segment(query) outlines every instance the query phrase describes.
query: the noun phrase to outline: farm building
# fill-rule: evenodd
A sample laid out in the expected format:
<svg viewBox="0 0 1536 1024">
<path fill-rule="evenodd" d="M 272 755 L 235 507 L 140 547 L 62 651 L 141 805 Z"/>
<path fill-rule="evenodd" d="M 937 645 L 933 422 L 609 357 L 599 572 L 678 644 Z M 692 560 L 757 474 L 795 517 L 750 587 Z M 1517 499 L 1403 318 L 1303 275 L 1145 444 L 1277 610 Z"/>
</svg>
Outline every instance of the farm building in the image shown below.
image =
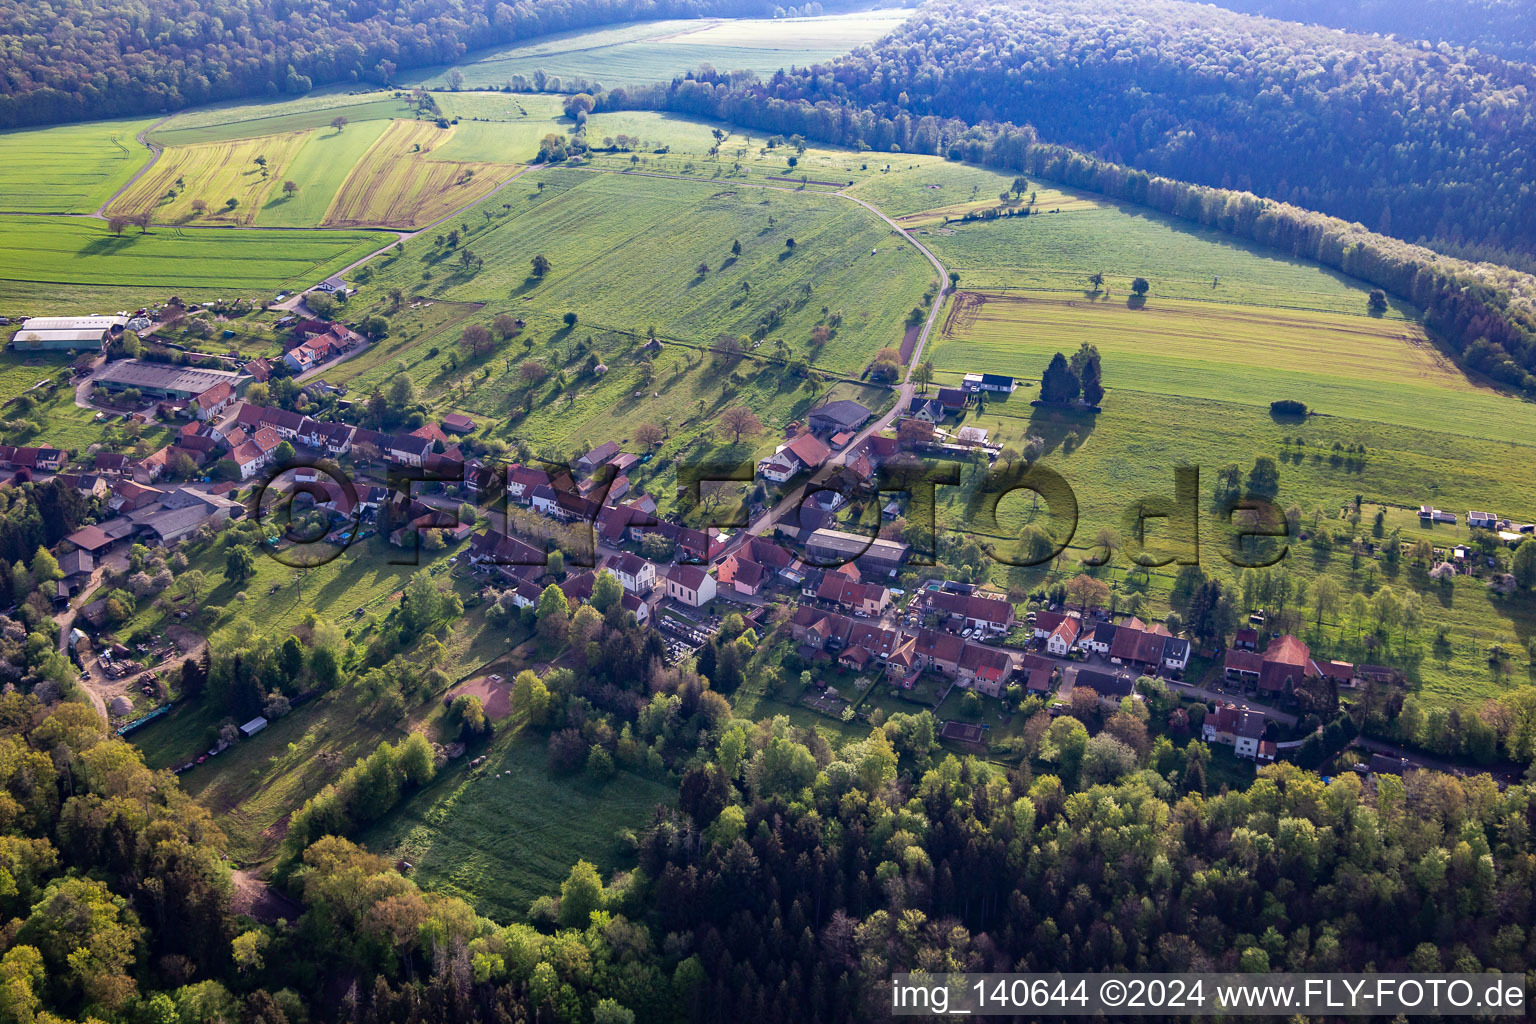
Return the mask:
<svg viewBox="0 0 1536 1024">
<path fill-rule="evenodd" d="M 265 717 L 259 716 L 243 724 L 240 728 L 242 735 L 248 738 L 265 729 L 268 725 L 268 721 Z"/>
<path fill-rule="evenodd" d="M 37 317 L 26 319 L 10 343 L 15 351 L 102 351 L 112 337 L 121 334 L 128 319 L 123 316 L 83 316 L 79 317 Z"/>
<path fill-rule="evenodd" d="M 812 430 L 821 433 L 834 433 L 858 430 L 872 415 L 872 411 L 860 403 L 852 400 L 839 400 L 828 403 L 811 411 L 808 418 Z"/>
<path fill-rule="evenodd" d="M 843 564 L 855 560 L 869 567 L 886 568 L 895 568 L 905 559 L 908 549 L 907 544 L 829 529 L 817 529 L 806 539 L 806 552 L 816 558 L 832 563 Z"/>
<path fill-rule="evenodd" d="M 128 359 L 112 363 L 95 376 L 92 383 L 113 392 L 121 392 L 133 389 L 148 397 L 188 402 L 224 383 L 232 387 L 240 377 L 232 372 L 196 368 Z"/>
</svg>

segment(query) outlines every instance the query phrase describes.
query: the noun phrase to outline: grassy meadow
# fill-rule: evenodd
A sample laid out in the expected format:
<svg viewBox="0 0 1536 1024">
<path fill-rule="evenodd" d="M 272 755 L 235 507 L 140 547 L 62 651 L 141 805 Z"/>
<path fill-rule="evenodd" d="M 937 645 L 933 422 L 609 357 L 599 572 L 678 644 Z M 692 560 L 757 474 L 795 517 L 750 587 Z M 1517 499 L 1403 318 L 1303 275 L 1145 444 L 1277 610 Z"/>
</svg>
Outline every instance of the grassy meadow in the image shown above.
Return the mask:
<svg viewBox="0 0 1536 1024">
<path fill-rule="evenodd" d="M 93 212 L 149 160 L 150 152 L 136 140 L 136 134 L 154 122 L 147 120 L 120 120 L 0 133 L 7 155 L 0 163 L 0 213 L 80 214 Z"/>
<path fill-rule="evenodd" d="M 1067 555 L 1050 567 L 992 567 L 993 582 L 1031 587 L 1088 570 L 1114 584 L 1121 595 L 1141 593 L 1147 613 L 1161 617 L 1177 566 L 1132 571 L 1124 555 L 1106 569 L 1084 566 L 1101 527 L 1131 536 L 1130 508 L 1141 497 L 1172 496 L 1175 466 L 1201 468 L 1201 566 L 1234 580 L 1240 570 L 1224 559 L 1226 528 L 1208 509 L 1216 470 L 1269 455 L 1280 464 L 1280 506 L 1300 509 L 1304 532 L 1319 522 L 1347 532 L 1342 510 L 1359 494 L 1368 520 L 1355 530 L 1369 540 L 1377 506 L 1409 541 L 1422 534 L 1412 509 L 1425 502 L 1458 512 L 1487 506 L 1518 519 L 1536 517 L 1536 485 L 1510 468 L 1532 463 L 1536 407 L 1500 393 L 1456 369 L 1401 306 L 1368 316 L 1365 283 L 1157 216 L 1050 189 L 1048 182 L 1030 182 L 1037 206 L 1062 212 L 944 226 L 942 217 L 914 231 L 962 281 L 928 350 L 938 385 L 955 385 L 966 372 L 1002 372 L 1022 379 L 1017 393 L 968 412 L 960 423 L 987 429 L 992 443 L 1021 450 L 1031 436 L 1045 442 L 1044 462 L 1065 476 L 1079 504 L 1076 533 Z M 1525 673 L 1486 659 L 1492 644 L 1523 650 L 1536 622 L 1529 600 L 1498 598 L 1479 580 L 1432 583 L 1422 569 L 1352 556 L 1346 545 L 1323 550 L 1296 540 L 1283 564 L 1305 583 L 1330 576 L 1348 593 L 1371 593 L 1384 584 L 1423 595 L 1426 622 L 1415 638 L 1394 637 L 1381 649 L 1348 613 L 1313 627 L 1308 638 L 1322 656 L 1398 664 L 1431 702 L 1450 704 L 1487 698 Z M 975 169 L 946 166 L 870 179 L 849 190 L 912 222 L 990 191 Z M 1107 394 L 1100 414 L 1034 408 L 1039 378 L 1054 351 L 1070 353 L 1086 340 L 1102 353 Z M 975 513 L 973 485 L 941 493 L 941 523 L 1013 555 L 1024 524 L 1055 525 L 1024 491 L 1001 498 L 994 516 Z M 1302 400 L 1314 413 L 1304 421 L 1271 418 L 1270 401 Z M 1140 274 L 1153 285 L 1145 304 L 1128 302 L 1130 278 Z M 1441 548 L 1468 538 L 1442 526 L 1429 539 Z M 1095 292 L 1086 278 L 1103 271 L 1108 288 Z M 1011 177 L 991 178 L 992 205 Z"/>
<path fill-rule="evenodd" d="M 540 70 L 553 77 L 575 76 L 610 87 L 664 81 L 705 64 L 724 70 L 750 70 L 766 76 L 779 69 L 827 61 L 889 33 L 909 15 L 905 10 L 861 12 L 792 19 L 710 19 L 640 22 L 561 34 L 518 45 L 479 53 L 453 67 L 403 76 L 402 81 L 437 89 L 448 87 L 457 71 L 468 88 L 501 87 L 517 74 L 532 76 Z"/>
<path fill-rule="evenodd" d="M 675 802 L 673 786 L 622 771 L 606 782 L 596 782 L 583 774 L 568 778 L 552 777 L 547 767 L 544 743 L 514 735 L 497 740 L 484 766 L 469 770 L 461 761 L 443 769 L 439 778 L 361 836 L 369 849 L 410 861 L 418 881 L 432 890 L 456 895 L 474 904 L 478 912 L 503 920 L 520 918 L 537 897 L 557 894 L 576 859 L 587 858 L 604 874 L 624 865 L 617 834 L 624 829 L 638 830 L 651 821 L 655 807 Z"/>
</svg>

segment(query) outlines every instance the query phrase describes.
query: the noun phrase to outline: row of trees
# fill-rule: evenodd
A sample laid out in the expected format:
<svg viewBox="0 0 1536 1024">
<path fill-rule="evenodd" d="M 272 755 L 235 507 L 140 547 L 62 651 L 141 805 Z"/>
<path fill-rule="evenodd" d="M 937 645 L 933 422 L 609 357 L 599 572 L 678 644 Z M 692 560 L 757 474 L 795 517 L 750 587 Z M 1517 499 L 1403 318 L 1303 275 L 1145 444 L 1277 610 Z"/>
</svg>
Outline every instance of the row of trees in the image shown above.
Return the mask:
<svg viewBox="0 0 1536 1024">
<path fill-rule="evenodd" d="M 1058 405 L 1071 405 L 1081 400 L 1084 405 L 1096 408 L 1104 397 L 1102 380 L 1101 359 L 1096 346 L 1088 342 L 1084 342 L 1069 360 L 1062 352 L 1055 353 L 1042 376 L 1040 393 L 1042 402 Z"/>
</svg>

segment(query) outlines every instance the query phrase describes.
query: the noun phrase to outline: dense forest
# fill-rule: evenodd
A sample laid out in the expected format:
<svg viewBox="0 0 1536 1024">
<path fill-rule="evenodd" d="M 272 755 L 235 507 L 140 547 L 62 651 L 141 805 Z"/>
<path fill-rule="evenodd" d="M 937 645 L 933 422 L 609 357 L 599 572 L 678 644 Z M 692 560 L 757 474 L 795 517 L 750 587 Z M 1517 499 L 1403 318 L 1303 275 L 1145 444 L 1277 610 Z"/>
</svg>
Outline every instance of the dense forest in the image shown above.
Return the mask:
<svg viewBox="0 0 1536 1024">
<path fill-rule="evenodd" d="M 474 3 L 463 0 L 289 3 L 285 0 L 150 0 L 130 5 L 101 0 L 74 0 L 60 4 L 40 4 L 25 0 L 0 0 L 0 128 L 166 111 L 232 98 L 303 94 L 315 86 L 336 83 L 388 83 L 395 69 L 453 63 L 475 48 L 506 44 L 547 33 L 621 21 L 696 16 L 704 14 L 761 15 L 772 9 L 764 0 L 540 0 L 536 3 Z"/>
<path fill-rule="evenodd" d="M 1137 682 L 1143 699 L 1104 704 L 1080 686 L 1067 713 L 1053 716 L 1030 697 L 1015 769 L 946 753 L 930 713 L 878 715 L 840 747 L 784 719 L 737 719 L 727 696 L 746 686 L 774 689 L 796 668 L 787 607 L 767 606 L 753 622 L 733 613 L 689 665 L 666 666 L 659 634 L 636 624 L 611 573 L 595 578 L 590 603 L 572 608 L 556 585 L 525 609 L 491 584 L 478 595 L 492 624 L 519 622 L 563 656 L 558 667 L 515 677 L 509 721 L 493 725 L 475 696 L 454 698 L 438 738 L 465 743 L 457 758 L 419 731 L 380 745 L 325 784 L 291 819 L 271 882 L 230 871 L 223 833 L 169 772 L 149 770 L 136 747 L 107 732 L 77 686 L 41 597 L 59 571 L 43 551 L 12 573 L 26 625 L 0 616 L 0 898 L 0 1021 L 39 1024 L 97 1020 L 128 1024 L 509 1022 L 848 1021 L 878 1018 L 889 973 L 905 969 L 1080 970 L 1527 970 L 1536 959 L 1536 800 L 1530 787 L 1428 772 L 1365 779 L 1345 770 L 1330 782 L 1291 763 L 1268 766 L 1241 792 L 1213 780 L 1212 750 L 1197 738 L 1207 704 L 1186 702 L 1152 678 Z M 475 753 L 512 743 L 544 745 L 552 776 L 586 775 L 594 785 L 626 771 L 665 781 L 676 793 L 644 826 L 614 837 L 627 867 L 605 878 L 586 860 L 516 921 L 487 919 L 461 898 L 422 890 L 392 859 L 357 845 L 354 836 L 394 813 L 437 776 L 469 773 Z M 300 700 L 335 700 L 380 723 L 404 721 L 450 688 L 448 636 L 465 611 L 460 597 L 424 570 L 413 575 L 396 607 L 356 638 L 311 613 L 287 636 L 233 640 L 166 670 L 165 684 L 211 712 L 208 742 L 237 741 L 234 724 L 257 710 L 279 718 Z M 1476 711 L 1514 757 L 1530 757 L 1529 695 Z M 257 543 L 260 528 L 246 523 L 194 541 L 217 558 Z M 43 493 L 21 488 L 7 518 L 24 532 Z M 170 573 L 183 551 L 123 574 Z"/>
<path fill-rule="evenodd" d="M 636 868 L 605 880 L 585 861 L 522 922 L 491 922 L 461 900 L 423 892 L 388 861 L 334 835 L 309 841 L 286 874 L 293 908 L 275 925 L 237 914 L 220 832 L 170 775 L 148 771 L 131 745 L 103 734 L 92 708 L 13 692 L 0 697 L 0 912 L 6 920 L 0 964 L 0 1015 L 12 1021 L 96 1019 L 151 1022 L 448 1021 L 828 1021 L 872 1019 L 891 970 L 1339 970 L 1371 963 L 1381 970 L 1526 971 L 1536 957 L 1532 839 L 1536 810 L 1530 789 L 1427 773 L 1366 783 L 1348 772 L 1330 783 L 1290 765 L 1269 766 L 1246 792 L 1207 792 L 1204 745 L 1148 739 L 1136 709 L 1107 713 L 1089 726 L 1068 715 L 1038 730 L 1039 755 L 1053 771 L 1035 775 L 941 754 L 929 715 L 897 715 L 841 750 L 784 722 L 740 722 L 696 680 L 682 679 L 676 693 L 657 693 L 633 727 L 676 755 L 679 802 L 635 839 Z M 357 799 L 387 799 L 432 773 L 431 751 L 418 737 L 359 762 Z M 607 721 L 580 690 L 545 693 L 540 713 L 552 742 L 603 751 Z"/>
<path fill-rule="evenodd" d="M 1222 0 L 1216 5 L 1235 11 L 1291 21 L 1324 25 L 1349 31 L 1393 35 L 1405 41 L 1443 42 L 1518 61 L 1536 64 L 1536 7 L 1526 0 L 1351 0 L 1345 4 L 1332 0 Z"/>
<path fill-rule="evenodd" d="M 828 65 L 774 76 L 763 92 L 768 99 L 853 105 L 898 123 L 928 117 L 1033 126 L 1041 139 L 1175 179 L 1251 192 L 1362 224 L 1372 230 L 1451 253 L 1530 269 L 1536 231 L 1536 68 L 1484 58 L 1473 62 L 1456 52 L 1426 52 L 1386 40 L 1250 17 L 1178 0 L 1112 0 L 1091 6 L 1063 0 L 1026 0 L 1008 5 L 950 0 L 927 5 L 883 41 Z M 924 149 L 924 142 L 898 130 L 895 138 L 858 138 L 875 149 Z"/>
</svg>

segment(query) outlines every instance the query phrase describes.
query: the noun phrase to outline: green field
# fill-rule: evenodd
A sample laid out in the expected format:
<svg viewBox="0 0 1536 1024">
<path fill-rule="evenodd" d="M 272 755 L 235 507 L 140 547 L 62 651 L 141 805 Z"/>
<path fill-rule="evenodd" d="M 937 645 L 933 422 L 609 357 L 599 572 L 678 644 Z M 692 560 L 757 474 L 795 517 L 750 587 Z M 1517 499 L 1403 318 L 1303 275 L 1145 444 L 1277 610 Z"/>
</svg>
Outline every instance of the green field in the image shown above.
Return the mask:
<svg viewBox="0 0 1536 1024">
<path fill-rule="evenodd" d="M 962 291 L 951 304 L 941 340 L 929 353 L 942 383 L 973 371 L 1003 373 L 1037 379 L 1055 351 L 1074 352 L 1082 342 L 1094 343 L 1115 371 L 1114 390 L 1212 399 L 1264 407 L 1279 399 L 1298 399 L 1319 415 L 1414 427 L 1477 438 L 1494 435 L 1524 439 L 1536 436 L 1536 405 L 1512 399 L 1472 382 L 1432 345 L 1418 326 L 1402 320 L 1250 306 L 1154 299 L 1138 310 L 1114 299 L 1092 300 L 1049 293 L 996 294 Z"/>
<path fill-rule="evenodd" d="M 125 120 L 72 125 L 0 134 L 7 156 L 0 164 L 0 213 L 93 213 L 149 159 L 150 151 L 136 141 L 136 134 L 154 122 L 147 120 Z"/>
<path fill-rule="evenodd" d="M 557 778 L 548 774 L 544 744 L 518 736 L 496 745 L 484 766 L 471 770 L 459 763 L 446 768 L 435 782 L 361 837 L 371 850 L 409 860 L 420 883 L 433 890 L 457 895 L 472 903 L 479 912 L 504 921 L 522 916 L 534 898 L 556 894 L 577 858 L 592 860 L 604 874 L 621 865 L 616 833 L 648 824 L 657 805 L 670 805 L 675 799 L 674 787 L 622 771 L 604 784 L 585 777 Z"/>
<path fill-rule="evenodd" d="M 59 370 L 70 365 L 74 357 L 67 353 L 36 353 L 23 355 L 6 350 L 0 353 L 0 404 L 7 404 L 43 381 L 56 379 Z"/>
<path fill-rule="evenodd" d="M 779 69 L 828 61 L 888 33 L 909 16 L 907 11 L 893 10 L 789 19 L 749 19 L 643 22 L 564 34 L 477 55 L 455 66 L 401 79 L 432 88 L 447 87 L 455 70 L 462 75 L 462 85 L 469 88 L 500 87 L 519 74 L 529 76 L 541 70 L 553 77 L 574 76 L 609 87 L 664 81 L 705 64 L 723 70 L 750 70 L 766 76 Z"/>
<path fill-rule="evenodd" d="M 150 135 L 152 141 L 166 146 L 238 140 L 329 127 L 334 118 L 344 115 L 351 124 L 413 116 L 413 112 L 407 101 L 396 97 L 392 92 L 380 91 L 351 95 L 335 92 L 314 93 L 302 98 L 272 102 L 213 106 L 179 113 L 158 126 Z"/>
<path fill-rule="evenodd" d="M 809 338 L 825 307 L 842 313 L 842 327 L 812 361 L 829 372 L 858 375 L 877 348 L 900 345 L 904 316 L 934 279 L 926 261 L 876 217 L 848 201 L 812 194 L 792 195 L 638 176 L 555 169 L 526 174 L 489 205 L 494 213 L 504 201 L 512 206 L 482 229 L 478 213 L 465 214 L 476 230 L 465 243 L 484 263 L 467 274 L 451 259 L 439 262 L 422 238 L 375 278 L 378 285 L 458 301 L 479 301 L 523 315 L 559 317 L 569 310 L 578 314 L 585 329 L 612 329 L 643 333 L 653 325 L 663 337 L 697 345 L 711 343 L 717 333 L 751 334 L 767 312 L 782 304 L 783 312 L 768 339 L 784 338 L 789 356 L 810 355 Z M 529 277 L 529 257 L 542 251 L 554 267 L 545 280 L 535 283 Z M 731 259 L 732 241 L 742 242 L 742 256 Z M 712 268 L 701 278 L 695 271 L 701 261 Z"/>
<path fill-rule="evenodd" d="M 276 187 L 270 191 L 256 219 L 257 226 L 312 227 L 320 225 L 352 168 L 385 131 L 390 122 L 383 120 L 349 124 L 341 133 L 329 128 L 309 132 L 303 145 L 284 172 Z M 298 191 L 289 197 L 281 188 L 281 180 L 292 180 L 299 186 Z"/>
<path fill-rule="evenodd" d="M 123 289 L 106 294 L 140 296 L 131 308 L 178 290 L 184 298 L 258 296 L 276 289 L 312 284 L 389 242 L 392 236 L 373 232 L 266 232 L 235 229 L 157 227 L 144 234 L 131 227 L 120 237 L 111 236 L 106 221 L 36 217 L 0 217 L 0 303 L 14 309 L 14 304 L 26 300 L 27 312 L 38 315 L 48 311 L 77 312 L 72 303 L 82 302 L 93 308 L 109 308 L 123 303 L 101 303 L 98 288 Z"/>
</svg>

